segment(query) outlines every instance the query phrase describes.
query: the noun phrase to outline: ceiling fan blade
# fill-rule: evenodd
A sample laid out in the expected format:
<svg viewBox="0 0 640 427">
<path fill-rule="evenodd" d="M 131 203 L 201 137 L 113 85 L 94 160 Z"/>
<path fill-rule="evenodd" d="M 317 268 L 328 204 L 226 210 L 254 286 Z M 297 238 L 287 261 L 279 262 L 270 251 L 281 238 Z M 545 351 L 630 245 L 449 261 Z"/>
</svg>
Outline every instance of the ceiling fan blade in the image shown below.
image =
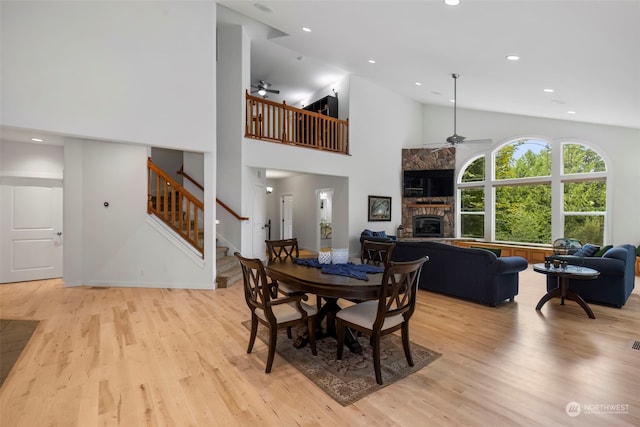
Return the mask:
<svg viewBox="0 0 640 427">
<path fill-rule="evenodd" d="M 268 92 L 276 94 L 279 94 L 280 92 L 279 90 L 269 89 L 265 89 L 267 88 L 263 89 L 266 90 Z"/>
</svg>

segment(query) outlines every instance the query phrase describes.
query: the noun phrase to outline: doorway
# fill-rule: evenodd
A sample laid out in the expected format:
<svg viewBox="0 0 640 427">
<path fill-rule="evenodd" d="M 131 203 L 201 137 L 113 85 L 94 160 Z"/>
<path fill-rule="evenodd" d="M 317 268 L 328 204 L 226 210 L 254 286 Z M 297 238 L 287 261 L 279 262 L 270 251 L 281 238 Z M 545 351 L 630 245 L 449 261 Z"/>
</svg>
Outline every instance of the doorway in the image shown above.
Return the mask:
<svg viewBox="0 0 640 427">
<path fill-rule="evenodd" d="M 317 189 L 316 191 L 317 207 L 317 215 L 319 227 L 318 230 L 318 235 L 319 249 L 332 247 L 332 231 L 333 227 L 332 222 L 333 200 L 333 188 Z"/>
<path fill-rule="evenodd" d="M 289 239 L 293 237 L 292 225 L 293 225 L 293 195 L 282 195 L 281 198 L 281 208 L 280 217 L 281 219 L 280 236 L 281 239 Z"/>
</svg>

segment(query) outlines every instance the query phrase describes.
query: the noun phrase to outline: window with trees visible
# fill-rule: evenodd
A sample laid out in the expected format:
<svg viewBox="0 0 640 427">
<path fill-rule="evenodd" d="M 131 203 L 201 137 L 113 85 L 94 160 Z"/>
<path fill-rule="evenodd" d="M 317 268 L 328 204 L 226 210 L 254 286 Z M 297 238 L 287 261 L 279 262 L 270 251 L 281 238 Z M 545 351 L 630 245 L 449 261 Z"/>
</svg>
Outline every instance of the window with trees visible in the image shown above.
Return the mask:
<svg viewBox="0 0 640 427">
<path fill-rule="evenodd" d="M 484 232 L 485 204 L 484 189 L 483 184 L 485 180 L 485 158 L 482 156 L 475 159 L 465 169 L 462 175 L 461 182 L 470 184 L 470 186 L 465 188 L 461 186 L 460 190 L 461 210 L 460 216 L 461 228 L 461 237 L 484 238 Z"/>
<path fill-rule="evenodd" d="M 493 162 L 487 166 L 484 155 L 473 159 L 463 169 L 458 184 L 460 200 L 460 236 L 510 242 L 545 244 L 552 244 L 552 224 L 558 220 L 557 230 L 562 230 L 563 236 L 575 238 L 584 243 L 603 244 L 606 220 L 606 165 L 603 159 L 596 151 L 581 143 L 562 143 L 555 146 L 548 142 L 537 139 L 523 138 L 501 146 L 492 153 Z M 553 201 L 552 196 L 554 186 L 562 186 L 555 194 L 561 194 L 561 200 Z M 492 218 L 491 230 L 485 230 L 485 218 Z M 552 162 L 554 158 L 561 159 L 561 166 L 554 168 Z M 559 151 L 554 157 L 554 149 Z M 486 191 L 491 192 L 488 199 Z"/>
<path fill-rule="evenodd" d="M 500 241 L 535 243 L 546 244 L 551 242 L 551 145 L 547 142 L 530 139 L 522 139 L 506 145 L 494 152 L 495 222 L 495 240 Z"/>
<path fill-rule="evenodd" d="M 562 154 L 563 160 L 563 202 L 564 234 L 585 243 L 587 242 L 602 245 L 604 241 L 604 233 L 606 209 L 606 164 L 600 155 L 585 145 L 573 143 L 571 144 L 563 144 Z"/>
</svg>

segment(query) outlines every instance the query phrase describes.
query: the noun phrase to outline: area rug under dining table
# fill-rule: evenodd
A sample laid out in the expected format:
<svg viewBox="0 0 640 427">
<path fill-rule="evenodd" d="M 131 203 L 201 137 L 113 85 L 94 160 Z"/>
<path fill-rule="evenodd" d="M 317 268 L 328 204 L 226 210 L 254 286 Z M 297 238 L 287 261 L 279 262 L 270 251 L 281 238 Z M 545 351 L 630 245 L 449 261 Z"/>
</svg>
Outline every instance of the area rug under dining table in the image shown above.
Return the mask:
<svg viewBox="0 0 640 427">
<path fill-rule="evenodd" d="M 336 360 L 336 338 L 326 337 L 317 340 L 318 356 L 313 356 L 308 345 L 300 349 L 293 347 L 294 340 L 287 339 L 286 330 L 279 330 L 276 352 L 295 367 L 341 405 L 346 406 L 399 380 L 423 368 L 441 356 L 439 353 L 412 342 L 411 348 L 414 364 L 413 368 L 408 365 L 403 351 L 401 338 L 393 333 L 381 338 L 381 362 L 383 385 L 376 384 L 372 352 L 368 337 L 357 337 L 363 349 L 361 353 L 344 352 L 342 361 Z M 264 342 L 268 343 L 268 329 L 260 323 L 257 336 Z M 306 331 L 302 325 L 298 331 L 294 330 L 294 337 Z M 248 320 L 241 323 L 249 330 L 251 322 Z"/>
</svg>

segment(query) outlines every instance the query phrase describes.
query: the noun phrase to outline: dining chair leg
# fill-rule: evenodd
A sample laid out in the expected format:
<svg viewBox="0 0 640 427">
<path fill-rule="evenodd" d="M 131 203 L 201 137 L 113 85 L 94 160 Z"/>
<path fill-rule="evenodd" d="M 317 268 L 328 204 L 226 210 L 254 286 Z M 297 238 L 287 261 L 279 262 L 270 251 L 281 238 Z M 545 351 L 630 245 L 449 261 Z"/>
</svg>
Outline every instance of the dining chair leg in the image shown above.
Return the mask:
<svg viewBox="0 0 640 427">
<path fill-rule="evenodd" d="M 270 373 L 274 359 L 276 347 L 277 339 L 277 329 L 276 325 L 272 325 L 269 329 L 268 357 L 265 372 Z"/>
<path fill-rule="evenodd" d="M 409 331 L 408 322 L 404 322 L 402 326 L 401 332 L 403 344 L 404 351 L 408 364 L 413 367 L 414 365 L 410 348 Z"/>
<path fill-rule="evenodd" d="M 288 339 L 292 339 L 292 329 L 291 327 L 287 327 L 287 337 Z"/>
<path fill-rule="evenodd" d="M 374 368 L 376 377 L 376 381 L 379 385 L 383 385 L 381 373 L 380 349 L 380 333 L 372 333 L 372 348 L 374 364 Z"/>
<path fill-rule="evenodd" d="M 341 319 L 337 319 L 336 323 L 336 327 L 337 351 L 336 356 L 337 360 L 342 360 L 344 343 L 345 339 L 345 327 Z"/>
<path fill-rule="evenodd" d="M 252 314 L 251 326 L 250 337 L 248 346 L 247 353 L 251 353 L 252 349 L 254 345 L 257 333 L 258 323 L 258 321 L 254 314 L 253 316 Z"/>
<path fill-rule="evenodd" d="M 309 342 L 311 347 L 312 353 L 315 357 L 317 355 L 316 338 L 316 317 L 314 316 L 308 318 L 308 324 Z"/>
</svg>

